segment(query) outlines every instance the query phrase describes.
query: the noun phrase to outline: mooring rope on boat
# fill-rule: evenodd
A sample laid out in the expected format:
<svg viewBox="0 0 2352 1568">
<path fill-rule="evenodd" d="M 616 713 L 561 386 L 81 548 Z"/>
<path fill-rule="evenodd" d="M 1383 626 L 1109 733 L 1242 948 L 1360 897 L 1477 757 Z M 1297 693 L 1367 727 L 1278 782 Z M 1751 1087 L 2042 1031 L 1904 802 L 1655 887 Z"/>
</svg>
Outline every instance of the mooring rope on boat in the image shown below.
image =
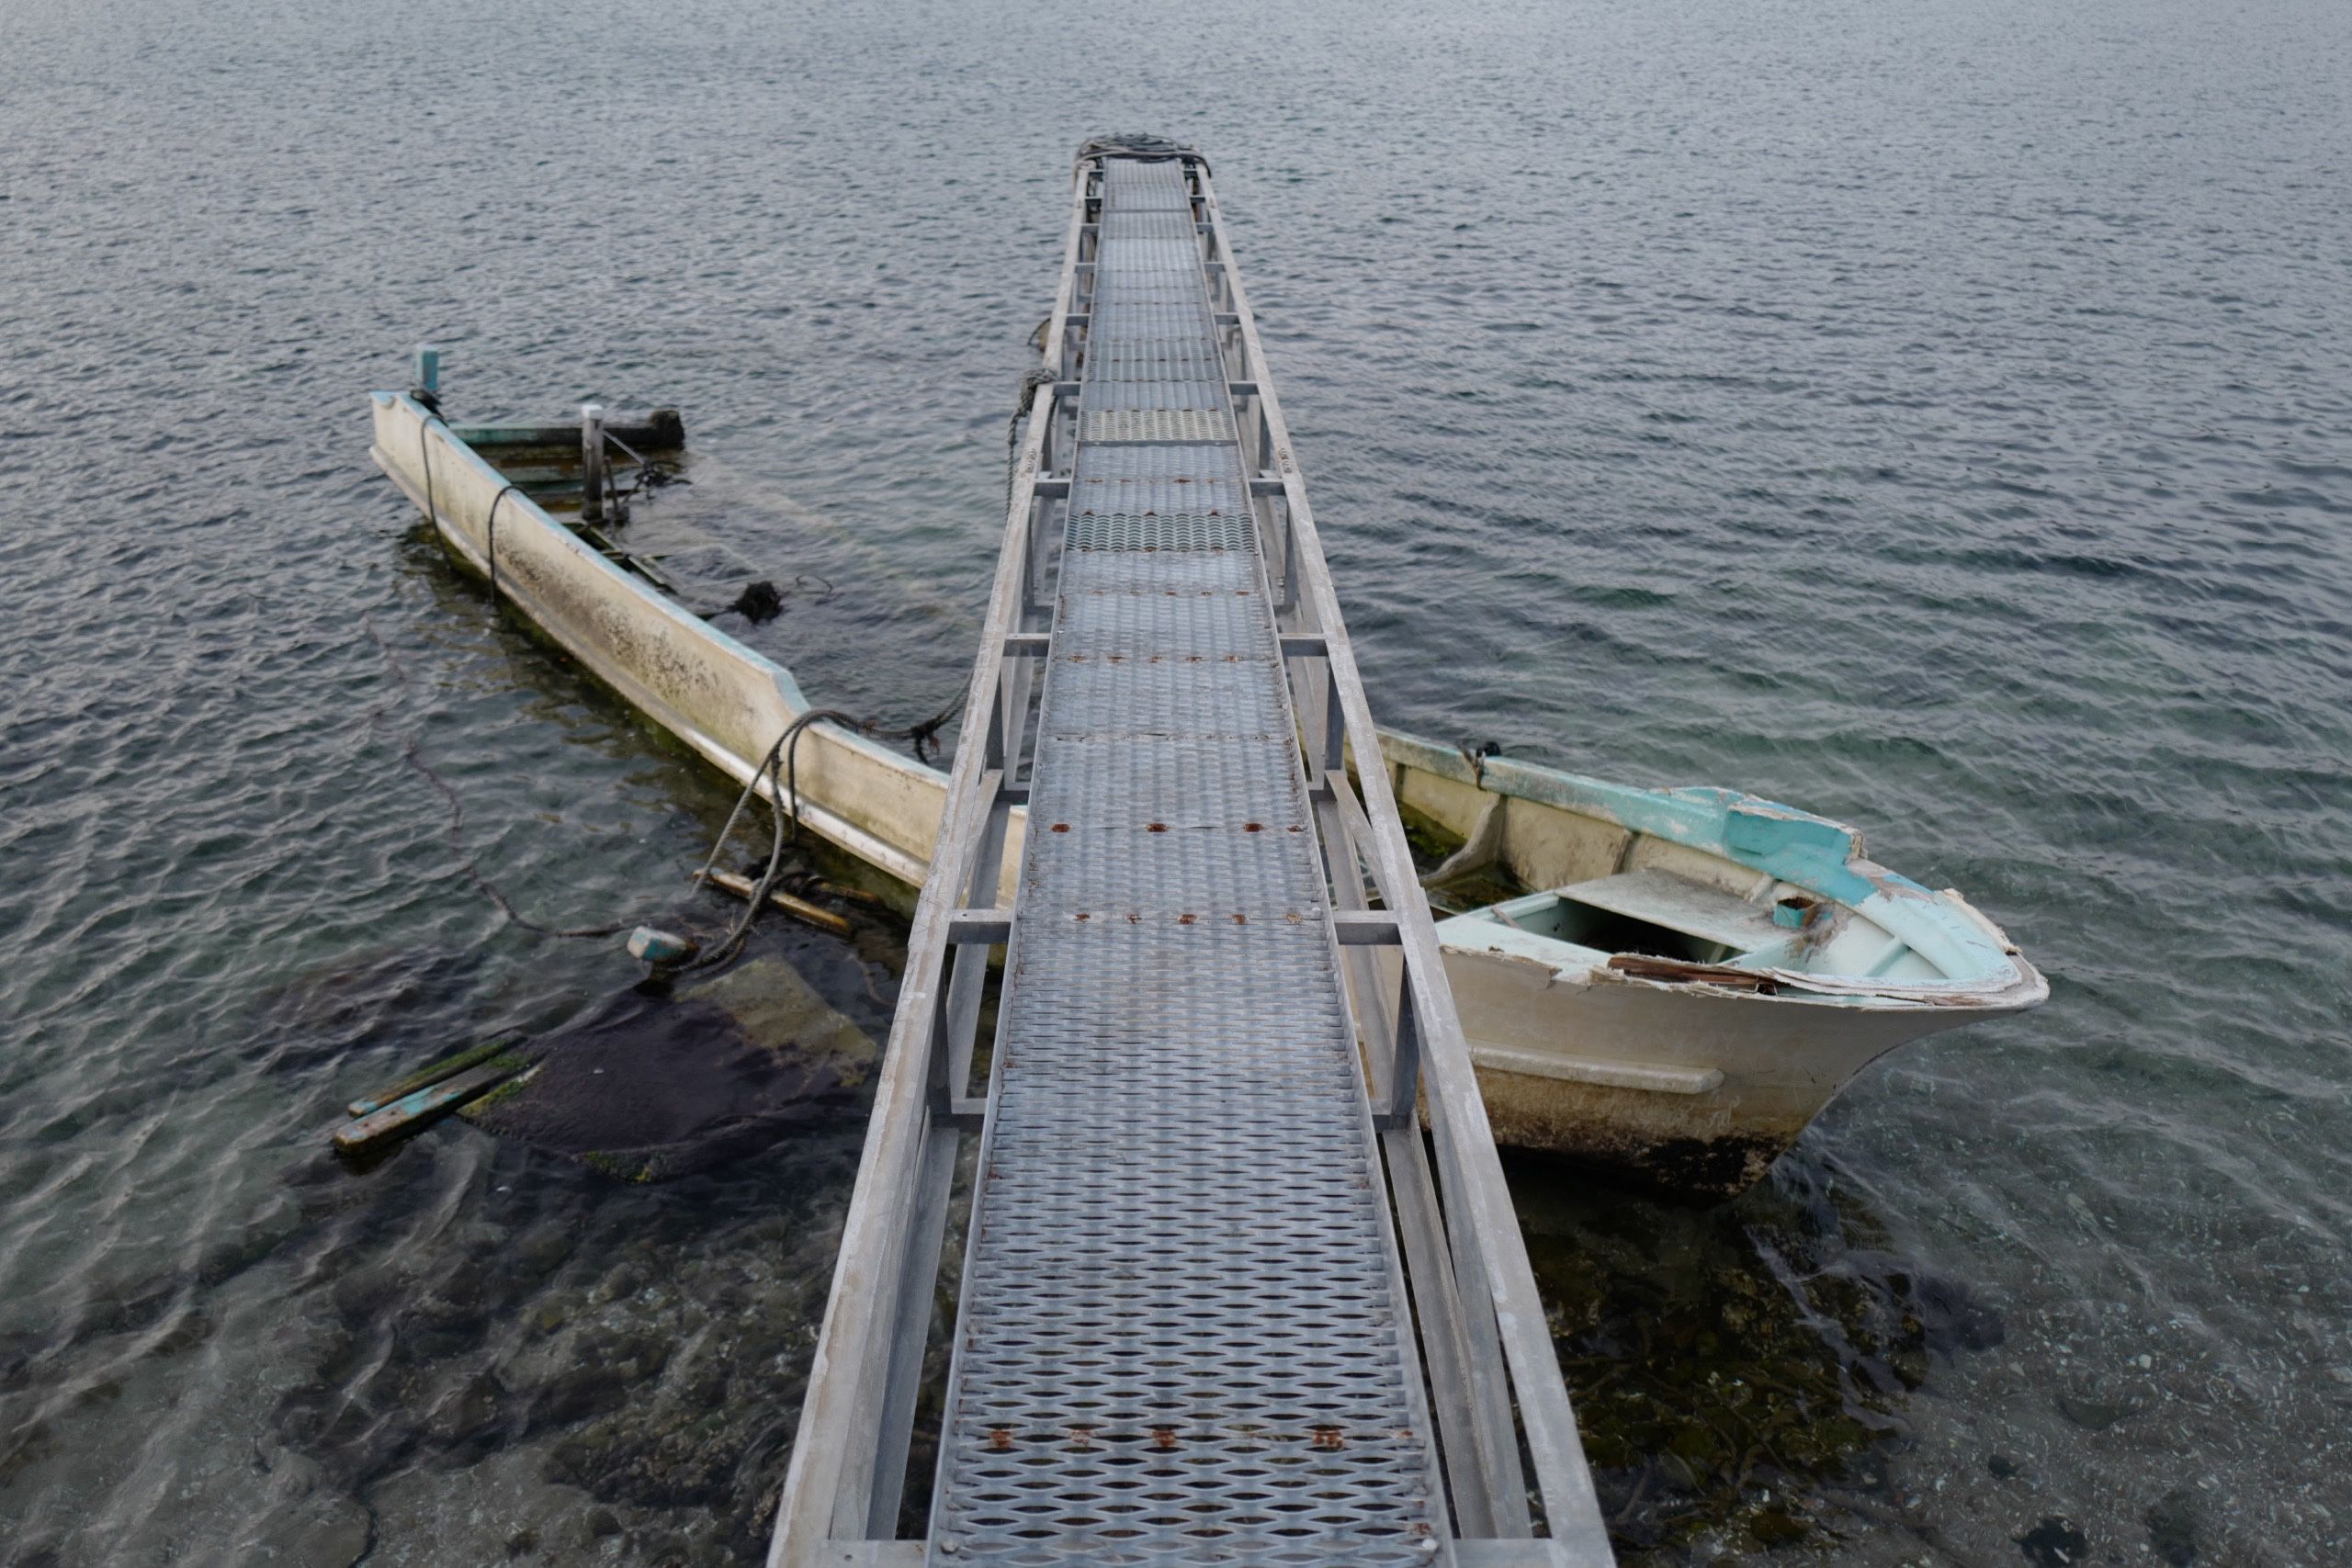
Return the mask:
<svg viewBox="0 0 2352 1568">
<path fill-rule="evenodd" d="M 490 508 L 486 527 L 485 555 L 489 582 L 494 606 L 500 594 L 496 546 L 496 523 L 501 504 L 508 494 L 516 492 L 520 487 L 509 480 L 493 499 Z"/>
<path fill-rule="evenodd" d="M 461 868 L 472 883 L 513 922 L 537 934 L 564 938 L 602 938 L 630 929 L 637 922 L 628 921 L 596 927 L 551 927 L 526 917 L 482 870 L 464 844 L 465 810 L 461 796 L 447 778 L 423 758 L 417 736 L 411 734 L 401 737 L 403 760 L 440 793 L 449 807 L 449 818 L 444 831 Z M 413 696 L 414 687 L 403 661 L 373 625 L 372 615 L 363 615 L 362 626 L 394 671 L 403 696 Z M 385 709 L 380 705 L 368 715 L 371 728 L 382 726 Z"/>
<path fill-rule="evenodd" d="M 707 879 L 763 775 L 769 779 L 774 832 L 768 863 L 748 897 L 744 908 L 720 943 L 684 966 L 695 969 L 711 967 L 735 955 L 777 881 L 787 844 L 797 842 L 800 812 L 797 786 L 797 751 L 799 739 L 813 723 L 828 720 L 859 726 L 855 717 L 837 710 L 811 709 L 797 716 L 775 742 L 745 784 L 704 863 L 692 879 L 699 885 Z M 780 758 L 786 773 L 782 782 L 775 776 Z"/>
<path fill-rule="evenodd" d="M 771 746 L 740 794 L 710 852 L 693 880 L 706 883 L 763 777 L 768 779 L 774 825 L 768 861 L 744 908 L 719 943 L 683 968 L 704 969 L 723 963 L 739 952 L 770 892 L 796 876 L 785 868 L 786 851 L 798 842 L 801 813 L 797 768 L 798 741 L 814 724 L 831 721 L 879 739 L 909 740 L 920 757 L 938 730 L 961 711 L 965 694 L 960 691 L 954 701 L 929 718 L 899 729 L 836 709 L 813 709 L 796 716 Z M 400 736 L 403 761 L 430 784 L 449 807 L 444 834 L 463 874 L 511 922 L 537 935 L 565 939 L 604 939 L 633 930 L 644 921 L 635 917 L 605 924 L 567 927 L 548 925 L 526 915 L 484 871 L 465 844 L 466 812 L 461 795 L 449 780 L 423 757 L 420 739 L 413 733 Z M 414 697 L 414 685 L 404 662 L 374 625 L 371 615 L 363 615 L 362 627 L 392 669 L 404 697 Z M 381 704 L 368 716 L 370 728 L 385 728 L 386 709 Z M 871 899 L 850 897 L 855 890 L 842 890 L 850 902 L 871 903 Z M 815 884 L 821 893 L 829 885 Z"/>
</svg>

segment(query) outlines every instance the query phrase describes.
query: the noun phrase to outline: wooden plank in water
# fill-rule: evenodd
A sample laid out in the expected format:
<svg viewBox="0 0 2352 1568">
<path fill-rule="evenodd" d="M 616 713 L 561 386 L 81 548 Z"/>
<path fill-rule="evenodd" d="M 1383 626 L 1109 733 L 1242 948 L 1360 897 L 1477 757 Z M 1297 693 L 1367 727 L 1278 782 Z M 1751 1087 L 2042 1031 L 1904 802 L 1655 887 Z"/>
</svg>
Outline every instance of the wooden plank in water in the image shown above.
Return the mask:
<svg viewBox="0 0 2352 1568">
<path fill-rule="evenodd" d="M 337 1152 L 356 1156 L 418 1131 L 514 1076 L 526 1065 L 520 1060 L 502 1058 L 469 1069 L 403 1097 L 372 1113 L 351 1122 L 336 1131 L 334 1140 Z"/>
<path fill-rule="evenodd" d="M 852 927 L 846 919 L 823 908 L 778 890 L 771 889 L 768 901 L 775 907 L 806 922 L 845 938 L 852 934 Z M 741 898 L 749 899 L 757 888 L 752 879 L 715 869 L 705 875 L 707 882 Z"/>
<path fill-rule="evenodd" d="M 346 1108 L 348 1115 L 355 1118 L 367 1116 L 402 1098 L 481 1063 L 516 1045 L 518 1036 L 502 1035 L 435 1063 L 373 1094 L 351 1101 Z"/>
</svg>

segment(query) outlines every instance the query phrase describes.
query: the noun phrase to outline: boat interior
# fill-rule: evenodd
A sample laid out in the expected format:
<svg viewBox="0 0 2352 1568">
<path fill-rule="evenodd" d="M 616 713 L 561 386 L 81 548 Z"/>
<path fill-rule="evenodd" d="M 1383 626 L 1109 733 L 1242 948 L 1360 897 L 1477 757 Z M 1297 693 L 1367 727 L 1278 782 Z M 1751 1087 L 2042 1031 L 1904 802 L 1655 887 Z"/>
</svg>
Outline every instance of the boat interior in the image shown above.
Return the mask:
<svg viewBox="0 0 2352 1568">
<path fill-rule="evenodd" d="M 1444 922 L 1442 934 L 1450 942 L 1521 952 L 1560 967 L 1601 965 L 1615 954 L 1629 954 L 1700 965 L 1801 972 L 1878 979 L 1946 978 L 1933 964 L 1874 921 L 1797 888 L 1768 879 L 1761 897 L 1742 897 L 1664 869 L 1646 868 L 1523 895 L 1467 911 Z"/>
<path fill-rule="evenodd" d="M 1422 772 L 1408 739 L 1394 743 L 1403 756 L 1400 795 L 1417 804 L 1414 827 L 1442 939 L 1450 944 L 1534 958 L 1564 972 L 1590 970 L 1622 955 L 1653 961 L 1645 977 L 1675 978 L 1657 965 L 1674 964 L 1896 984 L 1959 979 L 1967 963 L 1941 964 L 1872 915 L 1899 911 L 1852 870 L 1860 848 L 1852 829 L 1727 791 L 1636 790 L 1527 766 L 1491 766 L 1470 788 Z M 1771 847 L 1743 855 L 1730 840 L 1763 827 L 1772 830 Z M 1562 799 L 1540 799 L 1498 788 L 1540 773 L 1542 787 Z M 1822 891 L 1851 883 L 1859 889 L 1848 902 Z"/>
</svg>

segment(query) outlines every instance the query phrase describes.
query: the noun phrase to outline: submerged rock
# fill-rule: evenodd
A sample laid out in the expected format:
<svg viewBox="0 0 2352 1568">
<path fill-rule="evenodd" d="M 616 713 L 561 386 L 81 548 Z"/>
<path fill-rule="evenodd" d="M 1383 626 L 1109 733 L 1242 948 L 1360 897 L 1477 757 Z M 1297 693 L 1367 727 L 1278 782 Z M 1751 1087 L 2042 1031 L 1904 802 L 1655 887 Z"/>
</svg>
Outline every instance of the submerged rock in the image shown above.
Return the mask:
<svg viewBox="0 0 2352 1568">
<path fill-rule="evenodd" d="M 708 1001 L 725 1010 L 749 1041 L 782 1055 L 798 1055 L 828 1061 L 851 1085 L 862 1081 L 879 1055 L 875 1043 L 857 1025 L 825 1000 L 792 965 L 777 958 L 761 958 L 741 964 L 683 994 L 686 999 Z"/>
<path fill-rule="evenodd" d="M 2035 1528 L 2015 1539 L 2028 1562 L 2035 1568 L 2075 1568 L 2086 1560 L 2088 1540 L 2082 1530 L 2063 1516 L 2045 1517 Z"/>
<path fill-rule="evenodd" d="M 2143 1517 L 2149 1532 L 2151 1550 L 2170 1568 L 2187 1568 L 2197 1560 L 2199 1512 L 2196 1496 L 2185 1488 L 2174 1488 L 2148 1508 Z"/>
<path fill-rule="evenodd" d="M 2134 1413 L 2137 1406 L 2130 1401 L 2104 1399 L 2089 1394 L 2069 1391 L 2060 1393 L 2055 1399 L 2057 1408 L 2070 1422 L 2086 1431 L 2096 1432 L 2104 1430 Z"/>
<path fill-rule="evenodd" d="M 537 1063 L 526 1077 L 478 1102 L 467 1114 L 484 1129 L 570 1156 L 622 1180 L 660 1180 L 714 1167 L 765 1148 L 796 1126 L 853 1113 L 878 1054 L 873 1041 L 782 960 L 761 958 L 671 998 L 635 989 L 612 998 L 583 1020 L 542 1037 L 526 1049 Z"/>
</svg>

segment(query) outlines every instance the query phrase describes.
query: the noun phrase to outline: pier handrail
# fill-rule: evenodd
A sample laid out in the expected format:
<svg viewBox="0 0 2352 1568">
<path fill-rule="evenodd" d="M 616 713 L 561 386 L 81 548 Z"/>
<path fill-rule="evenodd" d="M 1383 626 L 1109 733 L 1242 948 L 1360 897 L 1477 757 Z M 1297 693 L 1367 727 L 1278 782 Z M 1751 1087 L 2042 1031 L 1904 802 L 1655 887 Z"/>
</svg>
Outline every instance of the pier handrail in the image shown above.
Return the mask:
<svg viewBox="0 0 2352 1568">
<path fill-rule="evenodd" d="M 1196 168 L 1208 230 L 1204 258 L 1231 321 L 1232 380 L 1253 399 L 1259 417 L 1243 425 L 1254 472 L 1279 479 L 1283 515 L 1283 562 L 1287 633 L 1312 633 L 1322 645 L 1327 703 L 1297 705 L 1310 728 L 1336 709 L 1363 800 L 1353 811 L 1339 740 L 1325 729 L 1320 776 L 1331 784 L 1340 842 L 1365 852 L 1384 906 L 1395 915 L 1404 987 L 1410 996 L 1386 1055 L 1395 1065 L 1384 1088 L 1393 1100 L 1412 1095 L 1410 1052 L 1417 1041 L 1438 1168 L 1438 1190 L 1465 1314 L 1480 1287 L 1510 1374 L 1510 1404 L 1516 1406 L 1549 1534 L 1583 1561 L 1612 1561 L 1600 1511 L 1536 1285 L 1443 967 L 1428 903 L 1420 888 L 1288 428 L 1268 374 L 1259 328 L 1231 254 L 1225 221 L 1207 170 Z M 1516 1472 L 1516 1446 L 1496 1390 L 1473 1395 L 1487 1407 L 1476 1422 L 1490 1476 Z M 1526 1533 L 1525 1501 L 1489 1483 L 1490 1522 L 1498 1536 Z M 1417 1130 L 1409 1119 L 1387 1135 L 1392 1165 L 1408 1168 L 1422 1156 Z M 1332 854 L 1334 891 L 1343 893 L 1355 870 L 1347 853 Z M 1359 989 L 1359 1024 L 1378 1018 Z M 1424 1279 L 1416 1269 L 1416 1301 L 1428 1313 Z M 1464 1325 L 1475 1357 L 1475 1350 L 1485 1325 Z"/>
</svg>

